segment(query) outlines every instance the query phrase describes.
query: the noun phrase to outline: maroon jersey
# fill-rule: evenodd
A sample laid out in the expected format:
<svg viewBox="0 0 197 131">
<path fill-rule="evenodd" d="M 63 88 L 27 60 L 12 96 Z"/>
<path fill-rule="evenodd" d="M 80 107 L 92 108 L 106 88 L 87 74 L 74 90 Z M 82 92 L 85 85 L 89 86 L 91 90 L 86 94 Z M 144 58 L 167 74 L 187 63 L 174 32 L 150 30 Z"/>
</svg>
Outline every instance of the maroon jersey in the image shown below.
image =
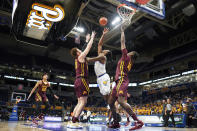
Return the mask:
<svg viewBox="0 0 197 131">
<path fill-rule="evenodd" d="M 116 70 L 116 74 L 115 79 L 116 81 L 121 78 L 128 79 L 128 72 L 130 71 L 133 64 L 130 57 L 126 54 L 128 53 L 127 49 L 123 49 L 122 52 L 122 56 L 118 62 L 118 64 Z"/>
<path fill-rule="evenodd" d="M 78 77 L 82 77 L 87 78 L 88 76 L 88 64 L 86 60 L 84 63 L 80 63 L 78 59 L 75 59 L 75 65 L 76 75 L 76 79 Z"/>
<path fill-rule="evenodd" d="M 39 84 L 37 92 L 40 93 L 46 94 L 47 88 L 50 86 L 49 83 L 48 81 L 46 85 L 43 81 L 41 82 L 43 83 Z"/>
</svg>

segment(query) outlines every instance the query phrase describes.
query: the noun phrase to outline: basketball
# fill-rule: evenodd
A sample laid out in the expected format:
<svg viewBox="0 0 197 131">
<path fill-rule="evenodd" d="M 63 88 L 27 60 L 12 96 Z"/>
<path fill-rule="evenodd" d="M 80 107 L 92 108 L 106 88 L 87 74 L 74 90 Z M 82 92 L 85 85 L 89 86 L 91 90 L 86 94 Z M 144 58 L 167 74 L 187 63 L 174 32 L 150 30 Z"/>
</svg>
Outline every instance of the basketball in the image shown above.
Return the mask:
<svg viewBox="0 0 197 131">
<path fill-rule="evenodd" d="M 108 21 L 106 17 L 101 17 L 99 21 L 99 22 L 101 26 L 105 26 L 106 25 Z"/>
</svg>

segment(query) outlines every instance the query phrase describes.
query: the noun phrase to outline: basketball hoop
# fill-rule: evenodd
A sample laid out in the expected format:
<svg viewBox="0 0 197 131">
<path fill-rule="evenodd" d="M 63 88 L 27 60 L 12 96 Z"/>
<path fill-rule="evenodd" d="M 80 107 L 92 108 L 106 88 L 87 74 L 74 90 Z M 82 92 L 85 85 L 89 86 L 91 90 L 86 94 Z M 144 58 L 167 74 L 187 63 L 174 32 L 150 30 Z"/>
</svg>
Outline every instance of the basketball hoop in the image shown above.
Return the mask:
<svg viewBox="0 0 197 131">
<path fill-rule="evenodd" d="M 16 100 L 16 104 L 17 104 L 21 101 L 21 97 L 17 97 Z"/>
<path fill-rule="evenodd" d="M 126 7 L 129 8 L 134 8 L 145 13 L 147 13 L 151 15 L 160 19 L 164 19 L 165 17 L 165 5 L 163 1 L 164 0 L 116 0 L 118 1 L 122 4 L 126 4 Z M 119 14 L 121 17 L 122 19 L 122 15 L 126 16 L 126 17 L 128 16 L 124 14 L 129 14 L 130 17 L 130 14 L 130 13 L 123 13 L 126 11 L 119 11 L 120 9 L 118 8 L 122 6 L 120 5 L 117 9 Z M 132 18 L 133 13 L 131 13 L 132 14 L 131 16 Z"/>
<path fill-rule="evenodd" d="M 130 23 L 133 16 L 136 12 L 136 9 L 132 7 L 130 7 L 125 4 L 120 4 L 117 8 L 117 12 L 122 19 L 124 24 L 125 21 L 129 23 L 128 24 Z"/>
</svg>

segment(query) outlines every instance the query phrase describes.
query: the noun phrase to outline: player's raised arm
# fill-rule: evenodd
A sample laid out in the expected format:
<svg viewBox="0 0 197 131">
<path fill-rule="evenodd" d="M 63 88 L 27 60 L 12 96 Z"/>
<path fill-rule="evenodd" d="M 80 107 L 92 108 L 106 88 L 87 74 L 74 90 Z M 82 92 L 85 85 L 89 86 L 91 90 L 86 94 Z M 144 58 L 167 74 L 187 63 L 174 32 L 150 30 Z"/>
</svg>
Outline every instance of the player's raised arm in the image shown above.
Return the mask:
<svg viewBox="0 0 197 131">
<path fill-rule="evenodd" d="M 91 57 L 87 57 L 87 61 L 90 62 L 100 61 L 105 59 L 105 57 L 102 53 L 102 55 L 98 55 L 100 56 L 89 58 Z"/>
<path fill-rule="evenodd" d="M 104 37 L 105 35 L 109 30 L 108 28 L 104 28 L 103 33 L 99 41 L 98 46 L 98 56 L 101 52 L 102 54 L 102 49 Z"/>
<path fill-rule="evenodd" d="M 86 57 L 90 50 L 92 46 L 93 42 L 93 41 L 95 37 L 96 32 L 94 30 L 91 35 L 91 38 L 88 44 L 87 45 L 86 49 L 80 54 L 79 59 L 80 62 L 84 62 L 85 57 Z"/>
<path fill-rule="evenodd" d="M 127 56 L 128 51 L 127 51 L 125 43 L 125 33 L 124 32 L 125 26 L 124 22 L 123 25 L 121 27 L 121 48 L 122 54 L 122 58 L 126 58 Z"/>
<path fill-rule="evenodd" d="M 125 43 L 125 38 L 124 29 L 124 25 L 122 25 L 121 28 L 121 50 L 122 50 L 126 48 Z"/>
<path fill-rule="evenodd" d="M 31 96 L 37 88 L 41 82 L 39 80 L 34 87 L 31 91 L 31 92 L 28 97 L 27 100 L 29 100 Z"/>
</svg>

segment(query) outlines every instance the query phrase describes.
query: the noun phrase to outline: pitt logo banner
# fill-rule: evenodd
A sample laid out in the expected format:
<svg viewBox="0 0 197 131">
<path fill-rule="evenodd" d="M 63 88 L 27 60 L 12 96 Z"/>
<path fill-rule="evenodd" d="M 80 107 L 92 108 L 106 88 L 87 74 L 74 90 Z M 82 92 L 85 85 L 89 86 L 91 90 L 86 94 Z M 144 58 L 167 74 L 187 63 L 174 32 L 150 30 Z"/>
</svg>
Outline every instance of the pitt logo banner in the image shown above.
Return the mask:
<svg viewBox="0 0 197 131">
<path fill-rule="evenodd" d="M 33 28 L 49 30 L 52 25 L 52 22 L 56 22 L 60 21 L 64 18 L 65 14 L 64 15 L 64 10 L 60 5 L 56 5 L 53 7 L 51 7 L 37 3 L 35 3 L 32 5 L 32 9 L 29 14 L 28 17 L 26 25 L 31 28 Z"/>
</svg>

